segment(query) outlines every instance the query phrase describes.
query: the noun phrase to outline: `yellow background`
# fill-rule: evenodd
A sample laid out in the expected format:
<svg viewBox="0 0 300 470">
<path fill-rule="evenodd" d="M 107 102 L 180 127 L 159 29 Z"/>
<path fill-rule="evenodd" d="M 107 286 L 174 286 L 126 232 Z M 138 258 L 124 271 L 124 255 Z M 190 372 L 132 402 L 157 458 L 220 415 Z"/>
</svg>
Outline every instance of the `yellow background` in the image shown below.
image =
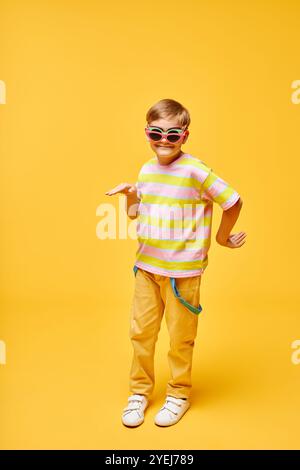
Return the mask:
<svg viewBox="0 0 300 470">
<path fill-rule="evenodd" d="M 0 31 L 0 78 L 7 86 L 6 104 L 0 106 L 1 196 L 1 311 L 0 338 L 7 346 L 7 364 L 0 366 L 1 448 L 144 449 L 170 449 L 299 448 L 299 400 L 300 366 L 291 362 L 293 340 L 300 339 L 299 295 L 299 140 L 300 106 L 291 102 L 292 82 L 300 78 L 299 44 L 300 34 L 300 4 L 295 0 L 249 1 L 89 1 L 27 1 L 1 0 Z M 100 240 L 97 236 L 97 208 L 106 202 L 118 209 L 122 196 L 107 197 L 104 192 L 122 182 L 134 182 L 143 163 L 153 155 L 144 135 L 145 114 L 151 105 L 163 98 L 173 98 L 187 107 L 191 114 L 190 136 L 183 150 L 202 159 L 243 195 L 244 206 L 233 232 L 247 231 L 247 240 L 242 248 L 233 250 L 217 245 L 214 238 L 222 213 L 217 204 L 214 208 L 213 233 L 208 265 L 201 284 L 201 317 L 194 351 L 192 408 L 176 426 L 164 429 L 155 426 L 152 419 L 164 400 L 169 371 L 167 362 L 168 338 L 164 320 L 156 349 L 156 389 L 143 425 L 133 430 L 123 427 L 120 414 L 127 403 L 129 370 L 132 352 L 128 335 L 130 306 L 134 283 L 133 267 L 137 242 L 133 239 Z"/>
</svg>

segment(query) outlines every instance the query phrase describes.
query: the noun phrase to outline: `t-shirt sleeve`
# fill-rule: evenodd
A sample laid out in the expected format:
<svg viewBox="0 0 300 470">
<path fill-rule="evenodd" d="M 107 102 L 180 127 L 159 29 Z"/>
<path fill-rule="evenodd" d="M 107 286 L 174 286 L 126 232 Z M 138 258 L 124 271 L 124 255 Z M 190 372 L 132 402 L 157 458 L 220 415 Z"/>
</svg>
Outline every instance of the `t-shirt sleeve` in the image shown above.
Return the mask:
<svg viewBox="0 0 300 470">
<path fill-rule="evenodd" d="M 239 193 L 223 179 L 216 174 L 211 168 L 208 168 L 207 175 L 205 179 L 202 183 L 202 198 L 215 202 L 220 205 L 223 210 L 226 210 L 233 206 L 238 200 L 241 197 Z"/>
</svg>

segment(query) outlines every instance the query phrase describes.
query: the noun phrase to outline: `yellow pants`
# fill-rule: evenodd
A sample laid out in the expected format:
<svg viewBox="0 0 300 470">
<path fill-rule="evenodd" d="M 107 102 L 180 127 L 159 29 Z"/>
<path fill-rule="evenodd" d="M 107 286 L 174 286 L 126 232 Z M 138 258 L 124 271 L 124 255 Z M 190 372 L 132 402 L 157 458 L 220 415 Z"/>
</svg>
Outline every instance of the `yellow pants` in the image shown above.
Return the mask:
<svg viewBox="0 0 300 470">
<path fill-rule="evenodd" d="M 178 398 L 189 398 L 191 390 L 191 378 L 193 347 L 197 332 L 198 316 L 186 308 L 175 296 L 170 281 L 170 277 L 154 274 L 139 268 L 136 274 L 133 300 L 131 308 L 130 323 L 130 337 L 134 351 L 130 373 L 130 393 L 144 395 L 148 397 L 152 394 L 155 382 L 154 371 L 154 360 L 155 346 L 160 328 L 163 315 L 165 313 L 166 322 L 170 338 L 170 348 L 168 354 L 168 359 L 171 376 L 167 385 L 166 394 Z M 182 297 L 197 308 L 200 300 L 200 291 L 201 275 L 194 277 L 176 278 L 176 285 Z"/>
</svg>

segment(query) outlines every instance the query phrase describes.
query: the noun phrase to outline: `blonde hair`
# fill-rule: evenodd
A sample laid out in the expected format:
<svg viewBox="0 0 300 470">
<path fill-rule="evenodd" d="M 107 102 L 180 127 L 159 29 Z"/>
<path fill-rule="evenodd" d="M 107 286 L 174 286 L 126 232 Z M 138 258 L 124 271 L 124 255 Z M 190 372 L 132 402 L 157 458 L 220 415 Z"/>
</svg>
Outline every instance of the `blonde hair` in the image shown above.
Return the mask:
<svg viewBox="0 0 300 470">
<path fill-rule="evenodd" d="M 178 102 L 172 99 L 162 99 L 153 105 L 148 111 L 146 115 L 146 120 L 148 124 L 158 119 L 163 118 L 173 117 L 177 119 L 180 125 L 186 129 L 187 129 L 190 124 L 191 120 L 190 115 L 187 109 L 182 105 Z"/>
</svg>

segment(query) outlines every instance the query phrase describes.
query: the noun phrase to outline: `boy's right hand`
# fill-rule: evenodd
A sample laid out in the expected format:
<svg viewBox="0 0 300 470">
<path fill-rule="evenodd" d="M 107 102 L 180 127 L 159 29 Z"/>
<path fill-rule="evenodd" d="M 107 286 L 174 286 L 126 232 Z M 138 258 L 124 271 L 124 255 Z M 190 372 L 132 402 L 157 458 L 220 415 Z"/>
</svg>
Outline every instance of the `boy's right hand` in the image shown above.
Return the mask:
<svg viewBox="0 0 300 470">
<path fill-rule="evenodd" d="M 105 194 L 110 196 L 118 193 L 122 193 L 126 195 L 137 195 L 137 189 L 135 185 L 132 185 L 128 183 L 122 183 L 120 184 L 114 188 L 106 192 L 105 193 Z"/>
</svg>

